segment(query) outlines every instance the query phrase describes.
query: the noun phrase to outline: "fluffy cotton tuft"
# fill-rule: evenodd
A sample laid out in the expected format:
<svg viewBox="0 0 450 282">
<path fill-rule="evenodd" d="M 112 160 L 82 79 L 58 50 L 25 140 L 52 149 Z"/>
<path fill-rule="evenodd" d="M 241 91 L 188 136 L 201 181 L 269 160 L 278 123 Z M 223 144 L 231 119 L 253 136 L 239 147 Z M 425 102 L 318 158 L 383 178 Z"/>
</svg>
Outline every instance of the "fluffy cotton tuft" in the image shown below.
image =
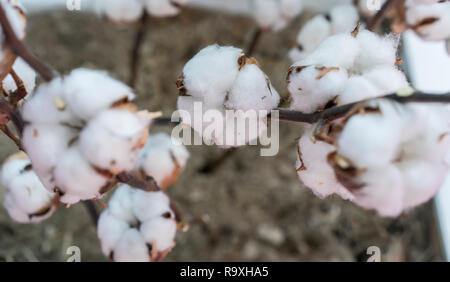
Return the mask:
<svg viewBox="0 0 450 282">
<path fill-rule="evenodd" d="M 179 14 L 181 7 L 187 3 L 187 0 L 102 0 L 97 2 L 97 11 L 100 15 L 104 15 L 108 19 L 114 22 L 121 23 L 133 22 L 139 20 L 144 12 L 154 17 L 170 17 Z"/>
<path fill-rule="evenodd" d="M 450 29 L 448 28 L 450 25 L 450 2 L 446 1 L 442 2 L 432 1 L 414 1 L 407 6 L 406 18 L 407 24 L 423 39 L 429 41 L 437 41 L 448 40 L 450 37 Z"/>
<path fill-rule="evenodd" d="M 254 17 L 261 29 L 267 30 L 278 31 L 284 28 L 297 16 L 303 11 L 303 0 L 253 0 L 252 3 L 253 5 Z"/>
<path fill-rule="evenodd" d="M 7 192 L 4 199 L 4 206 L 12 219 L 20 223 L 39 223 L 48 218 L 55 212 L 58 207 L 58 196 L 54 193 L 47 191 L 38 178 L 31 167 L 31 163 L 27 156 L 23 153 L 18 153 L 8 158 L 3 165 L 1 172 L 1 184 L 7 188 Z"/>
<path fill-rule="evenodd" d="M 98 226 L 98 236 L 101 241 L 102 249 L 103 253 L 112 260 L 119 262 L 148 262 L 156 260 L 168 252 L 174 246 L 174 242 L 177 226 L 174 213 L 170 207 L 170 199 L 162 192 L 146 192 L 134 189 L 126 185 L 121 185 L 110 199 L 108 207 L 103 211 L 99 219 Z"/>
<path fill-rule="evenodd" d="M 185 146 L 181 144 L 179 140 L 174 140 L 167 134 L 160 133 L 149 137 L 145 146 L 141 151 L 139 157 L 139 163 L 137 167 L 147 175 L 153 177 L 158 184 L 163 190 L 175 184 L 180 174 L 184 169 L 189 157 L 189 153 Z"/>
<path fill-rule="evenodd" d="M 266 131 L 266 117 L 270 110 L 278 106 L 280 99 L 279 95 L 272 85 L 267 77 L 261 70 L 255 59 L 251 58 L 246 58 L 241 49 L 230 47 L 221 47 L 216 44 L 203 49 L 186 64 L 183 70 L 183 74 L 177 82 L 180 93 L 178 104 L 183 123 L 188 125 L 201 135 L 208 144 L 215 144 L 226 147 L 243 146 L 255 140 Z M 203 114 L 203 120 L 197 118 Z"/>
<path fill-rule="evenodd" d="M 128 102 L 135 96 L 131 90 L 125 85 L 108 76 L 105 72 L 82 69 L 76 69 L 68 76 L 61 78 L 57 78 L 46 84 L 41 85 L 34 95 L 24 104 L 23 117 L 27 123 L 24 129 L 23 138 L 23 144 L 33 164 L 34 170 L 49 191 L 58 191 L 61 195 L 61 202 L 71 204 L 83 200 L 98 198 L 105 192 L 103 188 L 107 187 L 114 175 L 126 170 L 131 170 L 136 166 L 140 148 L 144 146 L 148 133 L 151 116 L 143 112 L 136 112 L 135 106 Z M 41 113 L 45 108 L 45 114 Z"/>
</svg>

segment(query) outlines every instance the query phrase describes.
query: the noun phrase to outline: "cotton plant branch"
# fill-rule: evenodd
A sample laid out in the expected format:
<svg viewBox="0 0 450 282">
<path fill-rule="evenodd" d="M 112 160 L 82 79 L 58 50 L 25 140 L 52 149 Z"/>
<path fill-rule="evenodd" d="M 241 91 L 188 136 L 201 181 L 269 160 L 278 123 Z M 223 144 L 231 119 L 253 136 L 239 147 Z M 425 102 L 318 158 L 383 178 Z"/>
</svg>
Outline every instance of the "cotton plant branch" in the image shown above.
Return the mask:
<svg viewBox="0 0 450 282">
<path fill-rule="evenodd" d="M 138 28 L 136 33 L 133 47 L 131 53 L 130 72 L 130 76 L 129 85 L 134 88 L 135 88 L 138 79 L 139 67 L 140 58 L 142 46 L 145 38 L 148 20 L 148 15 L 144 11 L 143 15 L 138 23 Z"/>
<path fill-rule="evenodd" d="M 53 70 L 31 53 L 25 46 L 22 41 L 18 39 L 8 19 L 4 9 L 2 5 L 0 5 L 0 23 L 2 28 L 5 35 L 5 41 L 11 49 L 14 54 L 21 57 L 31 67 L 46 81 L 50 81 L 54 76 Z"/>
<path fill-rule="evenodd" d="M 257 28 L 253 33 L 252 38 L 247 48 L 246 49 L 245 54 L 249 57 L 251 57 L 254 53 L 258 44 L 260 41 L 264 32 L 261 28 Z"/>
<path fill-rule="evenodd" d="M 382 23 L 389 11 L 393 9 L 400 1 L 405 1 L 403 0 L 389 0 L 385 2 L 381 8 L 369 22 L 367 28 L 368 30 L 373 31 Z"/>
<path fill-rule="evenodd" d="M 156 182 L 153 177 L 147 176 L 146 175 L 145 179 L 141 179 L 131 173 L 127 172 L 122 172 L 116 176 L 117 180 L 121 183 L 127 184 L 128 185 L 134 188 L 142 190 L 148 192 L 154 192 L 161 191 L 161 189 Z"/>
<path fill-rule="evenodd" d="M 364 101 L 357 102 L 335 107 L 333 107 L 323 111 L 318 111 L 313 113 L 307 114 L 301 112 L 283 109 L 278 109 L 279 113 L 278 120 L 292 122 L 313 124 L 321 120 L 332 121 L 344 116 L 356 106 Z M 414 102 L 427 103 L 450 103 L 450 93 L 444 94 L 428 94 L 420 92 L 415 92 L 412 94 L 407 96 L 399 95 L 398 93 L 377 97 L 376 99 L 382 98 L 387 99 L 401 103 L 410 103 Z"/>
</svg>

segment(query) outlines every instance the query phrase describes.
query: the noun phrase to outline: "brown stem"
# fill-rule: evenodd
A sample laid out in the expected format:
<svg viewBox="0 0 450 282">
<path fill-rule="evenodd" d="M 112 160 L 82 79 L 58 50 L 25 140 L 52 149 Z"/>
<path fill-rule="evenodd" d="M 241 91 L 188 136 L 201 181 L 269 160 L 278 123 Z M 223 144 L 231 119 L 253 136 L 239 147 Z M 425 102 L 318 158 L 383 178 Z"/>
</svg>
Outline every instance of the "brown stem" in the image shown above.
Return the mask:
<svg viewBox="0 0 450 282">
<path fill-rule="evenodd" d="M 377 13 L 369 22 L 367 28 L 368 30 L 373 31 L 380 25 L 385 18 L 387 14 L 391 9 L 395 7 L 398 2 L 403 0 L 389 0 L 384 3 L 382 7 Z"/>
<path fill-rule="evenodd" d="M 282 109 L 279 109 L 279 121 L 286 121 L 306 123 L 312 124 L 317 122 L 322 119 L 329 121 L 331 121 L 342 117 L 362 101 L 335 107 L 333 107 L 323 111 L 320 111 L 309 114 L 301 113 L 301 112 Z M 421 102 L 422 103 L 450 103 L 450 93 L 446 94 L 427 94 L 419 92 L 415 92 L 415 93 L 409 96 L 400 96 L 397 94 L 392 94 L 380 97 L 378 98 L 383 98 L 395 101 L 399 103 Z"/>
<path fill-rule="evenodd" d="M 129 85 L 134 88 L 135 88 L 138 77 L 138 72 L 140 60 L 140 55 L 142 44 L 144 40 L 146 32 L 146 28 L 148 17 L 147 13 L 144 12 L 144 13 L 139 22 L 139 24 L 131 54 L 130 75 Z"/>
<path fill-rule="evenodd" d="M 262 36 L 263 32 L 263 30 L 259 28 L 257 28 L 254 32 L 252 38 L 252 39 L 246 50 L 245 54 L 249 57 L 251 57 L 256 49 L 257 46 Z"/>
<path fill-rule="evenodd" d="M 130 173 L 126 172 L 122 172 L 116 176 L 117 180 L 122 183 L 126 184 L 134 188 L 146 191 L 147 192 L 154 192 L 161 191 L 160 187 L 158 185 L 155 180 L 151 177 L 147 176 L 145 180 L 138 179 L 138 178 Z"/>
<path fill-rule="evenodd" d="M 84 205 L 91 219 L 94 226 L 97 226 L 98 221 L 99 217 L 99 214 L 95 205 L 93 201 L 91 200 L 87 200 L 89 201 L 84 201 L 82 202 Z"/>
<path fill-rule="evenodd" d="M 19 101 L 23 99 L 28 94 L 27 91 L 27 90 L 22 80 L 13 69 L 11 69 L 10 74 L 12 77 L 16 85 L 16 91 L 11 95 L 10 99 L 10 103 L 16 107 L 19 102 Z"/>
<path fill-rule="evenodd" d="M 19 150 L 22 150 L 22 146 L 21 143 L 20 138 L 19 138 L 12 133 L 6 125 L 0 125 L 0 130 L 16 144 Z"/>
<path fill-rule="evenodd" d="M 9 21 L 4 9 L 2 5 L 0 5 L 0 23 L 3 31 L 5 35 L 5 41 L 11 49 L 13 53 L 22 58 L 26 62 L 46 81 L 50 81 L 54 76 L 52 69 L 35 57 L 25 46 L 22 41 L 18 39 Z"/>
</svg>

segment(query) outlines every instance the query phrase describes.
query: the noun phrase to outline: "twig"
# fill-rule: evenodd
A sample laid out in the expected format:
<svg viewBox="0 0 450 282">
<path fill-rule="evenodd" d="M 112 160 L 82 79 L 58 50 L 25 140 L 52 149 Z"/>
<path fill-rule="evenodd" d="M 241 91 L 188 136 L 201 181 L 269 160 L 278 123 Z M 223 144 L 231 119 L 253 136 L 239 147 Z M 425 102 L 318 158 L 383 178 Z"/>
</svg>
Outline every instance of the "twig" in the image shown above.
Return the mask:
<svg viewBox="0 0 450 282">
<path fill-rule="evenodd" d="M 147 176 L 145 180 L 142 180 L 127 172 L 122 172 L 116 176 L 117 180 L 122 183 L 126 184 L 134 188 L 143 190 L 147 192 L 154 192 L 161 191 L 161 189 L 153 178 Z"/>
<path fill-rule="evenodd" d="M 264 31 L 260 28 L 257 28 L 254 32 L 252 38 L 252 39 L 245 52 L 248 57 L 251 57 L 256 49 L 257 46 L 262 36 L 263 32 Z"/>
<path fill-rule="evenodd" d="M 148 19 L 148 15 L 145 11 L 139 22 L 139 24 L 131 54 L 130 75 L 129 85 L 134 88 L 136 84 L 138 77 L 138 72 L 140 59 L 140 55 L 142 44 L 144 40 L 146 32 L 146 27 Z"/>
<path fill-rule="evenodd" d="M 385 18 L 387 14 L 398 2 L 403 0 L 389 0 L 384 3 L 382 7 L 377 13 L 369 22 L 367 28 L 368 30 L 373 31 L 380 25 Z"/>
<path fill-rule="evenodd" d="M 84 205 L 91 219 L 94 226 L 97 226 L 98 221 L 99 217 L 99 214 L 95 205 L 92 200 L 87 200 L 89 201 L 84 201 L 82 202 Z"/>
<path fill-rule="evenodd" d="M 301 112 L 282 109 L 278 109 L 279 113 L 279 121 L 285 121 L 298 122 L 312 124 L 317 122 L 322 119 L 329 121 L 331 121 L 342 117 L 355 106 L 362 101 L 335 107 L 333 107 L 323 111 L 320 111 L 309 114 L 301 113 Z M 376 98 L 378 99 L 381 98 L 392 100 L 401 103 L 419 102 L 424 103 L 450 103 L 450 93 L 441 95 L 437 94 L 427 94 L 419 92 L 415 92 L 415 93 L 409 96 L 400 96 L 397 94 L 392 94 Z"/>
<path fill-rule="evenodd" d="M 18 39 L 9 21 L 4 9 L 2 5 L 0 5 L 0 23 L 3 31 L 5 35 L 5 41 L 11 49 L 13 53 L 19 56 L 33 68 L 44 80 L 49 81 L 55 76 L 51 68 L 35 57 L 25 46 L 22 41 Z"/>
<path fill-rule="evenodd" d="M 16 85 L 16 91 L 12 94 L 10 98 L 10 102 L 13 106 L 17 106 L 17 105 L 21 99 L 22 100 L 28 94 L 27 91 L 27 90 L 22 80 L 13 69 L 11 69 L 10 74 L 12 77 Z"/>
</svg>

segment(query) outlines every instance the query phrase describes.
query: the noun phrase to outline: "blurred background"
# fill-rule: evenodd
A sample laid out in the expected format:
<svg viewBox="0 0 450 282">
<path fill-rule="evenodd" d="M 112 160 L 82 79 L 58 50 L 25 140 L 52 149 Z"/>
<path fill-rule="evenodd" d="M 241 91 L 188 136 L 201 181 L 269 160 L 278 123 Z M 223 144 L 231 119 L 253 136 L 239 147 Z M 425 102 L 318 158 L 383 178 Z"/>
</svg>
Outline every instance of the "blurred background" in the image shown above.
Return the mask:
<svg viewBox="0 0 450 282">
<path fill-rule="evenodd" d="M 299 125 L 282 124 L 280 131 L 281 141 L 279 154 L 274 157 L 259 157 L 259 147 L 251 146 L 242 148 L 215 173 L 207 175 L 198 173 L 199 168 L 210 159 L 221 155 L 222 150 L 216 147 L 190 146 L 191 158 L 186 170 L 177 184 L 169 190 L 169 195 L 178 204 L 185 222 L 191 226 L 188 231 L 177 235 L 177 245 L 165 261 L 367 261 L 366 251 L 371 246 L 380 247 L 382 261 L 440 261 L 445 260 L 433 203 L 426 204 L 397 219 L 385 219 L 338 198 L 322 200 L 314 196 L 298 179 L 295 171 L 296 143 L 303 130 Z M 247 15 L 247 1 L 193 0 L 194 4 L 187 7 L 175 18 L 149 20 L 147 34 L 143 43 L 136 91 L 138 95 L 137 103 L 140 107 L 156 111 L 162 110 L 169 117 L 176 106 L 178 94 L 174 83 L 186 62 L 205 46 L 216 43 L 244 48 L 249 44 L 256 25 Z M 137 27 L 133 25 L 114 25 L 103 20 L 93 13 L 94 1 L 82 1 L 82 11 L 67 11 L 65 0 L 31 0 L 24 3 L 29 12 L 26 44 L 43 60 L 62 73 L 68 73 L 71 69 L 82 67 L 107 70 L 121 81 L 129 81 L 130 55 Z M 22 225 L 12 222 L 4 209 L 0 209 L 0 261 L 67 261 L 66 248 L 74 245 L 80 247 L 82 261 L 108 261 L 101 252 L 95 229 L 82 204 L 68 208 L 62 207 L 54 216 L 39 225 Z M 312 14 L 306 13 L 284 30 L 275 34 L 265 34 L 254 55 L 280 94 L 287 97 L 285 74 L 291 63 L 287 57 L 303 21 Z M 0 140 L 0 162 L 15 150 L 14 144 L 2 136 Z M 170 127 L 152 127 L 150 133 L 170 132 Z M 320 1 L 308 1 L 308 8 L 325 8 Z M 3 202 L 5 188 L 0 190 L 0 201 Z M 213 6 L 214 10 L 203 9 Z"/>
</svg>

